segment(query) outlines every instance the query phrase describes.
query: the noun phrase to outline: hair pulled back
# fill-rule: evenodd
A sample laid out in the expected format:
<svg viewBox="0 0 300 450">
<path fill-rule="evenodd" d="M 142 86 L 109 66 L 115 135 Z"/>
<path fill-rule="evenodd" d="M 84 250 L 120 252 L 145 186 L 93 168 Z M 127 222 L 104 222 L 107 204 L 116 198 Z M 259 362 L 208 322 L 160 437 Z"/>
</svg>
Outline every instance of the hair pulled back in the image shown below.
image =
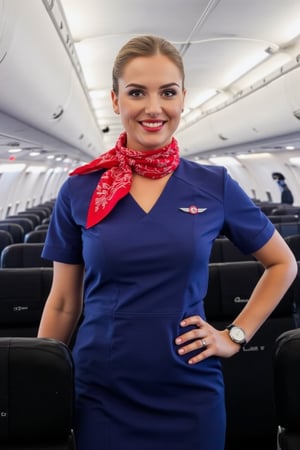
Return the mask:
<svg viewBox="0 0 300 450">
<path fill-rule="evenodd" d="M 115 60 L 112 73 L 113 87 L 114 92 L 118 95 L 118 81 L 122 76 L 126 65 L 135 58 L 140 57 L 150 57 L 159 54 L 163 55 L 170 59 L 177 67 L 181 73 L 183 88 L 184 86 L 184 80 L 185 76 L 182 58 L 178 50 L 168 41 L 161 37 L 150 35 L 143 35 L 135 37 L 130 40 L 121 48 L 116 57 Z"/>
</svg>

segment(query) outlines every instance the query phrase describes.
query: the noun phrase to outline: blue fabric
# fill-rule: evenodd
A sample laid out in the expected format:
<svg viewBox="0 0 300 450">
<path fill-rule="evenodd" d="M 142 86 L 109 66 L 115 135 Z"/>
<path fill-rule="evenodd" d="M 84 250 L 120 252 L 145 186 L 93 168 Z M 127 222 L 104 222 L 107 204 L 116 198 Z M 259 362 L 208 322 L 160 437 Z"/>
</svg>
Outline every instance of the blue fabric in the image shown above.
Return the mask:
<svg viewBox="0 0 300 450">
<path fill-rule="evenodd" d="M 145 213 L 129 194 L 121 200 L 108 217 L 92 228 L 85 230 L 85 222 L 89 200 L 100 176 L 100 172 L 69 178 L 64 184 L 57 199 L 43 253 L 44 257 L 66 263 L 85 263 L 85 297 L 84 318 L 77 336 L 74 351 L 77 409 L 77 424 L 76 429 L 78 450 L 223 450 L 225 431 L 224 389 L 220 361 L 215 356 L 193 366 L 187 364 L 188 356 L 179 356 L 174 340 L 182 331 L 179 324 L 184 317 L 194 314 L 204 316 L 203 299 L 206 293 L 208 280 L 208 262 L 213 242 L 222 229 L 243 252 L 250 253 L 262 247 L 272 236 L 274 227 L 222 167 L 200 165 L 182 159 L 179 166 L 168 182 L 162 194 L 149 213 Z M 207 209 L 201 213 L 193 214 L 180 210 L 192 206 Z"/>
</svg>

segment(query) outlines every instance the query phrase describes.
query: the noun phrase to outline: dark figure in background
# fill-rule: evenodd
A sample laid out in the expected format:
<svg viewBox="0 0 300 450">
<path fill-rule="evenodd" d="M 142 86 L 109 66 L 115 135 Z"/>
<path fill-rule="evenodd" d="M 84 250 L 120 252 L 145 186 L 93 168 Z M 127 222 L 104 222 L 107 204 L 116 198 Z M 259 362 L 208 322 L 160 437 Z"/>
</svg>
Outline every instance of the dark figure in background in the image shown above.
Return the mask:
<svg viewBox="0 0 300 450">
<path fill-rule="evenodd" d="M 272 178 L 277 181 L 277 183 L 281 191 L 281 203 L 286 204 L 293 204 L 294 200 L 292 193 L 288 187 L 285 181 L 285 178 L 281 173 L 275 172 L 272 173 Z"/>
</svg>

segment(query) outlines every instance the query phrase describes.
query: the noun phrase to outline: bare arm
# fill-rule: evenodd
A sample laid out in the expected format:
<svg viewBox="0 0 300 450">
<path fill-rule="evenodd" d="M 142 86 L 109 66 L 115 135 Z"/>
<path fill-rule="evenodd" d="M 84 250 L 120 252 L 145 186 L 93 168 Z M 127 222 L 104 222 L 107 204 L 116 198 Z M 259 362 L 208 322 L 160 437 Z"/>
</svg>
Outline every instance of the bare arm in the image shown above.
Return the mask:
<svg viewBox="0 0 300 450">
<path fill-rule="evenodd" d="M 254 253 L 255 258 L 262 263 L 265 268 L 265 271 L 254 289 L 250 298 L 245 307 L 234 322 L 245 329 L 248 342 L 278 304 L 292 283 L 296 276 L 298 269 L 295 257 L 279 233 L 275 231 L 274 235 L 261 249 Z"/>
<path fill-rule="evenodd" d="M 53 267 L 53 280 L 51 289 L 44 308 L 38 332 L 38 337 L 44 337 L 57 339 L 68 344 L 71 338 L 80 317 L 82 311 L 83 297 L 83 277 L 84 269 L 82 265 L 73 265 L 54 262 Z"/>
<path fill-rule="evenodd" d="M 297 263 L 293 254 L 284 240 L 276 230 L 270 240 L 253 255 L 264 265 L 265 270 L 253 291 L 247 304 L 233 322 L 245 330 L 248 342 L 276 307 L 295 278 L 298 270 Z M 228 357 L 239 351 L 240 345 L 233 342 L 230 338 L 227 330 L 218 331 L 199 316 L 192 316 L 185 319 L 181 325 L 183 328 L 183 334 L 177 337 L 176 343 L 184 346 L 179 349 L 179 354 L 185 354 L 200 348 L 203 344 L 201 340 L 204 339 L 207 345 L 207 348 L 191 359 L 189 363 L 193 364 L 213 355 L 217 355 L 223 357 Z M 184 333 L 184 327 L 193 325 L 197 328 Z"/>
</svg>

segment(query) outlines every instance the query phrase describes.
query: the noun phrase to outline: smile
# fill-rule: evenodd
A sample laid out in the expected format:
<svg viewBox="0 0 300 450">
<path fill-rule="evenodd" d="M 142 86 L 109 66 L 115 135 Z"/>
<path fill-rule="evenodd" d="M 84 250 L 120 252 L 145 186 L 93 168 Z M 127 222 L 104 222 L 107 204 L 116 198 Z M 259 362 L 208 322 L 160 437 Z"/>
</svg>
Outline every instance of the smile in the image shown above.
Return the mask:
<svg viewBox="0 0 300 450">
<path fill-rule="evenodd" d="M 158 121 L 152 122 L 144 121 L 139 123 L 143 124 L 141 125 L 148 128 L 159 128 L 163 126 L 164 124 L 164 122 L 162 121 Z"/>
</svg>

